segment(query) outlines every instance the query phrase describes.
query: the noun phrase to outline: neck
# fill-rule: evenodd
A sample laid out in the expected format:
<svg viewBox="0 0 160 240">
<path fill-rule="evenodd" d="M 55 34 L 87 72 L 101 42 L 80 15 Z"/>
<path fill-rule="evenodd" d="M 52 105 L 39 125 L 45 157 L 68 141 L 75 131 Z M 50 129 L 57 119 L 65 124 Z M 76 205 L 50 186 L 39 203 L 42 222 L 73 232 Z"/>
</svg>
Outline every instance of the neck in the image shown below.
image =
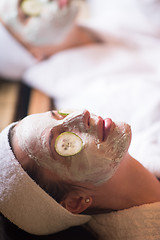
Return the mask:
<svg viewBox="0 0 160 240">
<path fill-rule="evenodd" d="M 121 163 L 117 171 L 112 178 L 102 185 L 96 188 L 96 196 L 98 192 L 98 198 L 95 198 L 95 204 L 104 208 L 105 209 L 109 209 L 118 210 L 140 205 L 143 204 L 156 202 L 160 201 L 160 184 L 154 175 L 153 175 L 137 161 L 128 154 L 127 154 L 124 159 Z"/>
</svg>

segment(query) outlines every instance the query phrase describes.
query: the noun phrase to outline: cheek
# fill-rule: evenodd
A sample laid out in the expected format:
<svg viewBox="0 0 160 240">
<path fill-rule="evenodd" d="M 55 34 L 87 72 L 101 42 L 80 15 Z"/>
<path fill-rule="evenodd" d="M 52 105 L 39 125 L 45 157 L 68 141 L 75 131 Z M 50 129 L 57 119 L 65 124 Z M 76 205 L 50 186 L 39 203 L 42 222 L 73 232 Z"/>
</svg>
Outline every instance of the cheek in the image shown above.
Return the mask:
<svg viewBox="0 0 160 240">
<path fill-rule="evenodd" d="M 70 164 L 68 171 L 72 180 L 85 182 L 86 181 L 90 181 L 92 177 L 90 176 L 97 172 L 97 168 L 99 172 L 102 168 L 103 169 L 101 156 L 103 156 L 103 152 L 99 154 L 97 154 L 97 152 L 95 150 L 97 147 L 95 143 L 93 141 L 93 144 L 87 147 L 87 144 L 85 144 L 84 148 L 80 153 L 76 155 L 71 157 Z M 67 162 L 67 159 L 66 160 Z"/>
<path fill-rule="evenodd" d="M 107 156 L 108 155 L 108 151 L 107 151 L 105 146 L 100 145 L 99 142 L 97 145 L 96 139 L 90 135 L 89 139 L 87 138 L 85 143 L 84 148 L 80 153 L 72 157 L 72 162 L 69 171 L 70 171 L 70 175 L 72 178 L 72 180 L 74 180 L 86 182 L 90 182 L 94 184 L 96 184 L 104 182 L 113 175 L 114 172 L 118 165 L 118 164 Z"/>
</svg>

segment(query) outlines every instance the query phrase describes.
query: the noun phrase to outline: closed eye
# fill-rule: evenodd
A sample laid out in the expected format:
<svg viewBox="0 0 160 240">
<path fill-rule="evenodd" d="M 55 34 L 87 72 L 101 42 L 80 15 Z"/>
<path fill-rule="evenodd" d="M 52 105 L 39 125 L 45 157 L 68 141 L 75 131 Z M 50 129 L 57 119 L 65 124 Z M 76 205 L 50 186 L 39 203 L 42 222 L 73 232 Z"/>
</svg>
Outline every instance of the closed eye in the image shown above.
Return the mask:
<svg viewBox="0 0 160 240">
<path fill-rule="evenodd" d="M 56 120 L 61 120 L 65 118 L 66 116 L 59 114 L 58 111 L 53 110 L 51 111 L 50 112 L 52 117 Z"/>
</svg>

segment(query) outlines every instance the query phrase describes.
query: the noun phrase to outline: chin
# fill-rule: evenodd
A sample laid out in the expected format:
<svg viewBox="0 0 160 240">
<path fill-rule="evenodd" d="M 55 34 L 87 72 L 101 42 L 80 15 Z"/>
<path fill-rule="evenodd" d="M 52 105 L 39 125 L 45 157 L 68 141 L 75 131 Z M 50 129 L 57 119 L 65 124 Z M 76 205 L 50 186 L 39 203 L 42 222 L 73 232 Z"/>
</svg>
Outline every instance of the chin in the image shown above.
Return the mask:
<svg viewBox="0 0 160 240">
<path fill-rule="evenodd" d="M 113 123 L 106 141 L 105 144 L 107 148 L 108 152 L 108 157 L 117 163 L 121 162 L 121 161 L 128 151 L 131 141 L 131 129 L 130 125 L 123 122 L 119 122 L 117 123 Z"/>
</svg>

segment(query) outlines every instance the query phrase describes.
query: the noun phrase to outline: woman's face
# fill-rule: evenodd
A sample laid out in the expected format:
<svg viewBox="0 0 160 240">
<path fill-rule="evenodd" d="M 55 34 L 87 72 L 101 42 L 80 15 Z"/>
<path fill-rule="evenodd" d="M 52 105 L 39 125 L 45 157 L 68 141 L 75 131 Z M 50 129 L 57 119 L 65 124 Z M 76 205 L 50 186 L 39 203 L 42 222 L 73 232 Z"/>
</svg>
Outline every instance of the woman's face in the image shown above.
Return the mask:
<svg viewBox="0 0 160 240">
<path fill-rule="evenodd" d="M 94 184 L 99 184 L 104 182 L 112 176 L 125 155 L 129 147 L 131 138 L 131 130 L 129 125 L 124 123 L 115 123 L 109 118 L 103 120 L 100 116 L 92 115 L 86 110 L 74 112 L 66 116 L 63 116 L 56 111 L 53 111 L 40 114 L 36 114 L 28 116 L 19 122 L 16 127 L 16 137 L 17 143 L 22 151 L 30 158 L 37 162 L 41 166 L 50 170 L 64 180 L 69 180 L 79 182 L 86 182 Z M 82 139 L 83 145 L 81 151 L 74 155 L 65 157 L 58 154 L 55 149 L 55 142 L 57 137 L 64 132 L 71 132 L 76 134 Z"/>
<path fill-rule="evenodd" d="M 57 45 L 64 41 L 67 36 L 73 27 L 75 23 L 77 15 L 79 11 L 79 0 L 32 0 L 28 1 L 24 0 L 20 0 L 18 6 L 12 7 L 7 6 L 11 11 L 7 14 L 7 18 L 4 14 L 4 20 L 9 27 L 14 32 L 20 37 L 27 43 L 38 46 Z"/>
</svg>

